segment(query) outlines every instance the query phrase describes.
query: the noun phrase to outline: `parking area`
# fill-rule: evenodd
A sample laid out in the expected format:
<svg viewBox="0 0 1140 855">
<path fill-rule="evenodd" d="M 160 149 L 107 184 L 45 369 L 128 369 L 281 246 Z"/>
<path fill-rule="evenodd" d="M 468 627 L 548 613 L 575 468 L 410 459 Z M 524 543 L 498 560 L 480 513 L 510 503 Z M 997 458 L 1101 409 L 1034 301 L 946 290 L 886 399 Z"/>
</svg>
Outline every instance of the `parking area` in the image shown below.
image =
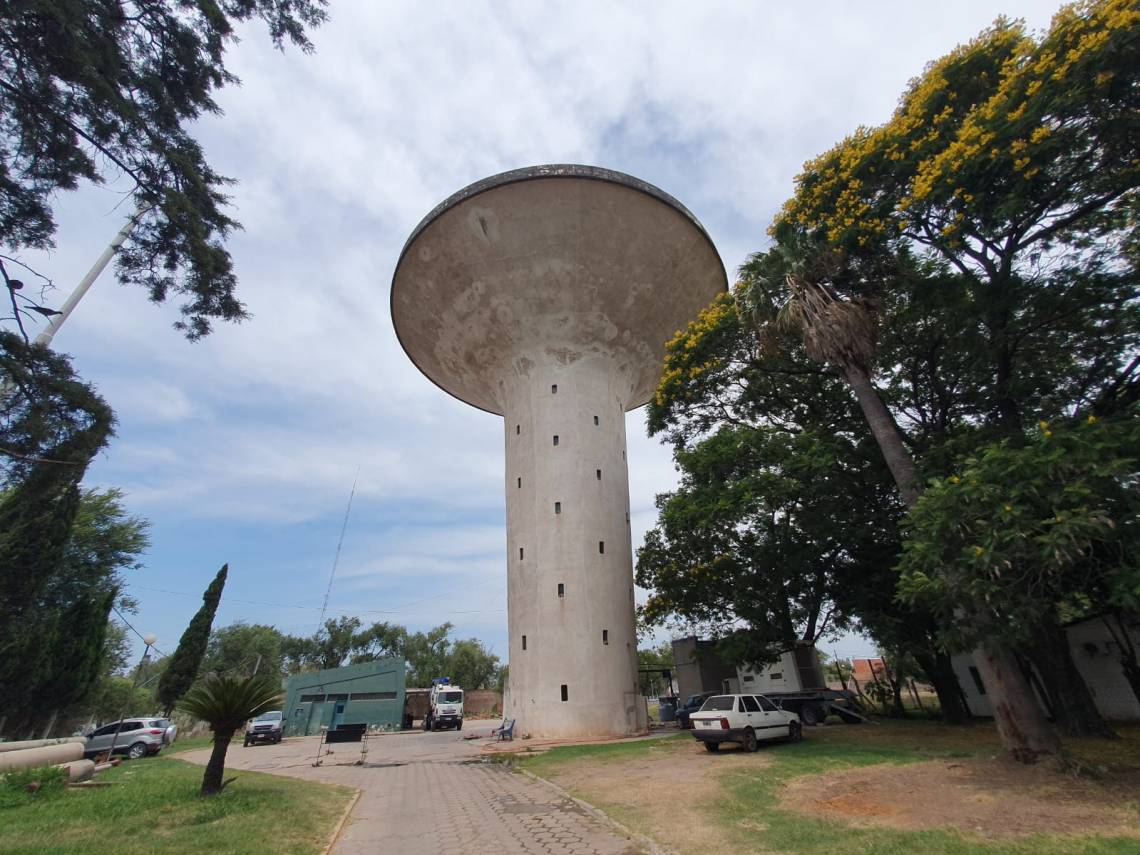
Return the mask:
<svg viewBox="0 0 1140 855">
<path fill-rule="evenodd" d="M 335 745 L 320 767 L 314 767 L 319 737 L 286 738 L 282 743 L 231 747 L 227 756 L 227 769 L 256 771 L 354 787 L 362 791 L 332 851 L 338 855 L 387 852 L 432 855 L 447 855 L 471 852 L 630 855 L 642 850 L 632 841 L 549 786 L 479 756 L 486 739 L 466 740 L 461 736 L 490 731 L 494 723 L 473 723 L 463 732 L 405 732 L 372 737 L 365 765 L 352 765 L 360 756 L 358 744 Z M 204 765 L 209 758 L 208 748 L 179 755 L 183 759 Z"/>
</svg>

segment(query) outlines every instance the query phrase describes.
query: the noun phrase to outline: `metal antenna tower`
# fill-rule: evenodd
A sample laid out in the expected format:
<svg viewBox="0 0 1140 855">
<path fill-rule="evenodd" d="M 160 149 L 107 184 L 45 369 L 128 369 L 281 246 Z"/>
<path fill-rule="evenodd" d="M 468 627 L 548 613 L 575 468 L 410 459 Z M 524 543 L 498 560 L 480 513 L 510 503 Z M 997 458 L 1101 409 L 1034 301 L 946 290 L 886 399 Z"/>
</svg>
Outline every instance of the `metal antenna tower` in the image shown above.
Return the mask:
<svg viewBox="0 0 1140 855">
<path fill-rule="evenodd" d="M 360 469 L 358 467 L 350 493 L 342 526 L 326 591 L 323 602 L 317 629 L 318 634 L 324 625 L 326 611 L 334 580 L 343 542 L 347 527 Z"/>
</svg>

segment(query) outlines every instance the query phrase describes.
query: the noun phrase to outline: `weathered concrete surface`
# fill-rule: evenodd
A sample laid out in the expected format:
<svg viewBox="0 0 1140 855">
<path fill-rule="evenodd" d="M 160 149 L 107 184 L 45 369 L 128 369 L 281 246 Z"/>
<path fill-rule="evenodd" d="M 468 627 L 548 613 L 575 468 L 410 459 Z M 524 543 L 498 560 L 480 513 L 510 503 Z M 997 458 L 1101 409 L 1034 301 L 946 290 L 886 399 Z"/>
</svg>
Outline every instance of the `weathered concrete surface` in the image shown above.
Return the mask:
<svg viewBox="0 0 1140 855">
<path fill-rule="evenodd" d="M 649 401 L 660 375 L 666 341 L 726 287 L 725 271 L 710 240 L 691 214 L 665 193 L 631 177 L 589 167 L 536 167 L 489 178 L 458 193 L 426 217 L 406 245 L 392 283 L 392 314 L 399 340 L 418 367 L 438 385 L 462 400 L 505 417 L 508 564 L 509 684 L 504 703 L 506 717 L 518 719 L 518 732 L 547 737 L 622 735 L 643 731 L 647 724 L 637 688 L 632 559 L 624 413 Z"/>
<path fill-rule="evenodd" d="M 366 766 L 348 765 L 360 755 L 357 746 L 341 746 L 317 769 L 311 765 L 317 750 L 318 737 L 288 738 L 278 745 L 232 747 L 227 756 L 227 770 L 245 769 L 355 787 L 362 792 L 338 838 L 333 855 L 396 853 L 403 855 L 455 855 L 470 853 L 595 853 L 599 855 L 631 855 L 639 851 L 635 843 L 544 785 L 498 764 L 478 762 L 480 742 L 466 741 L 453 732 L 415 732 L 374 737 L 371 742 Z M 203 765 L 211 753 L 206 749 L 173 756 Z"/>
</svg>

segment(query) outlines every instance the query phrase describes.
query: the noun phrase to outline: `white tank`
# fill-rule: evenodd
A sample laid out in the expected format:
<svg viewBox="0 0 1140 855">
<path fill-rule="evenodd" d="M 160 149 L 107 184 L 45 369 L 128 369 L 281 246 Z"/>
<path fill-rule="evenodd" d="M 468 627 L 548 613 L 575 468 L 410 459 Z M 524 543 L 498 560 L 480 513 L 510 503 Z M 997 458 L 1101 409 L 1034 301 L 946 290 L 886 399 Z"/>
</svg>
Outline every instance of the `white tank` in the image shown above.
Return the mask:
<svg viewBox="0 0 1140 855">
<path fill-rule="evenodd" d="M 412 233 L 398 263 L 392 286 L 392 313 L 398 337 L 415 364 L 439 386 L 464 401 L 505 418 L 509 667 L 505 717 L 517 720 L 516 733 L 545 737 L 626 735 L 646 730 L 645 706 L 638 693 L 629 492 L 624 414 L 650 400 L 660 376 L 665 342 L 726 288 L 724 269 L 708 236 L 689 212 L 665 193 L 632 177 L 591 167 L 546 165 L 507 173 L 468 186 L 435 209 Z"/>
</svg>

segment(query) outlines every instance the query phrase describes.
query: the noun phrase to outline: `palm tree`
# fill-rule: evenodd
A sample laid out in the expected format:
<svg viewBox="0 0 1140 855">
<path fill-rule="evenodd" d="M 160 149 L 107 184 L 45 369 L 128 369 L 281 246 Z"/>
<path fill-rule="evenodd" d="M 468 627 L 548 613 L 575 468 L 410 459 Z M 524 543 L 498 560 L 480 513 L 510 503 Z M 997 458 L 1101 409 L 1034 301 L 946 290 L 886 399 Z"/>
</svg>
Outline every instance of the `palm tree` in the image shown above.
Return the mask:
<svg viewBox="0 0 1140 855">
<path fill-rule="evenodd" d="M 756 253 L 740 269 L 748 286 L 743 292 L 751 318 L 764 338 L 767 330 L 797 331 L 801 334 L 806 353 L 813 361 L 832 365 L 852 390 L 907 507 L 913 507 L 921 492 L 913 459 L 904 443 L 901 432 L 872 381 L 871 370 L 876 350 L 876 322 L 869 301 L 842 298 L 826 283 L 836 272 L 840 260 L 832 253 L 820 250 L 806 251 L 803 247 L 778 244 L 768 253 Z M 784 303 L 778 309 L 772 293 L 773 273 L 782 274 Z"/>
<path fill-rule="evenodd" d="M 247 720 L 277 707 L 282 698 L 278 679 L 265 675 L 246 678 L 216 674 L 209 674 L 195 685 L 182 699 L 178 706 L 185 713 L 208 723 L 213 734 L 213 749 L 203 777 L 201 796 L 218 794 L 225 785 L 223 781 L 226 754 L 233 735 Z"/>
<path fill-rule="evenodd" d="M 753 254 L 740 271 L 746 283 L 739 293 L 746 313 L 757 328 L 761 342 L 769 347 L 776 331 L 799 331 L 809 359 L 832 365 L 851 388 L 908 510 L 914 507 L 922 494 L 914 461 L 903 440 L 902 433 L 872 381 L 871 370 L 876 350 L 876 325 L 872 305 L 868 300 L 842 298 L 830 284 L 841 273 L 842 261 L 836 253 L 804 243 L 805 239 L 786 234 L 770 252 Z M 1017 760 L 1032 764 L 1041 756 L 1056 755 L 1060 748 L 1058 736 L 1048 723 L 1011 647 L 992 631 L 994 616 L 982 606 L 970 616 L 984 637 L 974 661 L 990 694 L 995 721 L 1005 749 Z"/>
</svg>

